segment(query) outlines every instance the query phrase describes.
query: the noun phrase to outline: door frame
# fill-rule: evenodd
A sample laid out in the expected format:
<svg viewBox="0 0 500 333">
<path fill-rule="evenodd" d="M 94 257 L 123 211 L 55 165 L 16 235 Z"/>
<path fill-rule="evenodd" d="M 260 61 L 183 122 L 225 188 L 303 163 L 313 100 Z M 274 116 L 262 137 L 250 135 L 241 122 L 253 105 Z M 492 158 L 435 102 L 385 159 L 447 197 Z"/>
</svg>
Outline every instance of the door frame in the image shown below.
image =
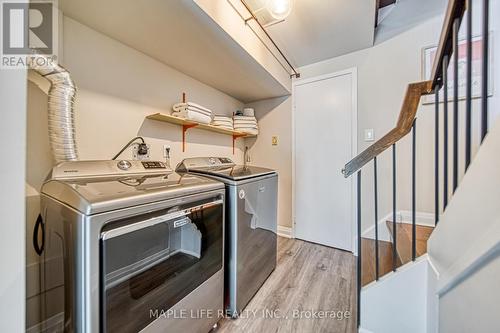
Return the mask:
<svg viewBox="0 0 500 333">
<path fill-rule="evenodd" d="M 346 75 L 351 75 L 352 79 L 352 100 L 351 129 L 352 133 L 351 140 L 352 147 L 351 156 L 354 157 L 358 154 L 358 104 L 357 67 L 352 67 L 347 69 L 326 74 L 315 76 L 308 78 L 294 80 L 292 83 L 292 218 L 291 237 L 295 239 L 296 213 L 296 206 L 295 202 L 296 198 L 295 192 L 296 166 L 296 130 L 295 117 L 296 119 L 295 91 L 298 86 Z M 357 256 L 357 211 L 356 207 L 357 189 L 353 176 L 345 181 L 349 181 L 351 185 L 351 202 L 352 200 L 351 209 L 352 222 L 351 229 L 352 233 L 351 250 Z M 337 171 L 341 174 L 341 169 Z"/>
</svg>

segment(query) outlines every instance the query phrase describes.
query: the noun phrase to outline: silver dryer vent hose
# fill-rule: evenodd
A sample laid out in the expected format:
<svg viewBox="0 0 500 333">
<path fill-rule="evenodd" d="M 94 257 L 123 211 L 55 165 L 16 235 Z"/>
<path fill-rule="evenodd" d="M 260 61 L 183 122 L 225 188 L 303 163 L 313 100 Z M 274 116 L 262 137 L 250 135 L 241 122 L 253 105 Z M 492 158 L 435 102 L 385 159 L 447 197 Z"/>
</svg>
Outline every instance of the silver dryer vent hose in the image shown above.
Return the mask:
<svg viewBox="0 0 500 333">
<path fill-rule="evenodd" d="M 42 57 L 46 57 L 48 60 L 43 62 L 43 66 L 38 66 L 39 61 L 30 61 L 30 68 L 39 74 L 50 82 L 50 87 L 48 93 L 48 131 L 50 144 L 54 158 L 57 163 L 65 161 L 73 161 L 78 160 L 75 133 L 74 108 L 77 88 L 71 77 L 70 73 L 64 68 L 48 57 L 41 55 L 36 55 L 37 58 Z"/>
</svg>

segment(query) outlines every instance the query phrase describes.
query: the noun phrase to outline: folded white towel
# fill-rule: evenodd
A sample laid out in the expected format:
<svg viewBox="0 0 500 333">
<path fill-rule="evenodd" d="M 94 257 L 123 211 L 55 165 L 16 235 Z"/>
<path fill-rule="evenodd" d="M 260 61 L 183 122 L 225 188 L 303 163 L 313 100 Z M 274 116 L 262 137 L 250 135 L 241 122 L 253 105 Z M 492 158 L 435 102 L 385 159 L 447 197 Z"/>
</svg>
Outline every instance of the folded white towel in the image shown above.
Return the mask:
<svg viewBox="0 0 500 333">
<path fill-rule="evenodd" d="M 253 117 L 255 116 L 254 109 L 252 108 L 244 108 L 243 111 L 243 115 L 245 116 L 249 116 Z"/>
<path fill-rule="evenodd" d="M 252 116 L 234 116 L 234 120 L 236 121 L 237 120 L 255 120 L 256 122 L 256 118 Z"/>
<path fill-rule="evenodd" d="M 227 126 L 223 126 L 213 125 L 216 127 L 225 129 L 233 131 L 231 130 L 234 130 L 233 127 Z"/>
<path fill-rule="evenodd" d="M 234 124 L 257 124 L 257 121 L 253 120 L 254 121 L 250 120 L 236 120 L 235 119 Z"/>
<path fill-rule="evenodd" d="M 208 112 L 194 108 L 190 107 L 183 107 L 179 108 L 172 108 L 174 112 L 184 112 L 188 111 L 192 112 L 196 112 L 208 117 L 212 118 L 212 114 L 209 112 Z"/>
<path fill-rule="evenodd" d="M 209 109 L 198 104 L 190 102 L 186 102 L 188 103 L 180 103 L 174 104 L 173 109 L 177 111 L 183 108 L 187 108 L 196 109 L 208 113 L 212 114 L 213 113 L 212 110 Z"/>
<path fill-rule="evenodd" d="M 241 124 L 248 125 L 253 125 L 257 124 L 257 119 L 254 117 L 236 116 L 234 118 L 234 122 L 235 126 L 236 124 L 243 125 Z"/>
<path fill-rule="evenodd" d="M 233 127 L 236 128 L 258 128 L 258 124 L 234 124 Z"/>
<path fill-rule="evenodd" d="M 233 120 L 229 118 L 220 118 L 214 117 L 214 121 L 228 122 L 233 123 Z"/>
<path fill-rule="evenodd" d="M 213 115 L 214 122 L 215 121 L 231 122 L 231 123 L 233 122 L 233 118 L 228 116 L 222 115 Z"/>
<path fill-rule="evenodd" d="M 233 126 L 233 123 L 232 122 L 224 121 L 220 121 L 214 120 L 213 123 L 220 124 L 228 125 L 229 126 Z"/>
<path fill-rule="evenodd" d="M 205 124 L 210 124 L 211 120 L 211 117 L 210 117 L 198 112 L 188 110 L 184 110 L 184 111 L 177 112 L 173 112 L 172 115 L 173 116 L 185 119 L 194 121 Z"/>
<path fill-rule="evenodd" d="M 234 127 L 234 130 L 238 131 L 253 130 L 258 130 L 258 127 Z"/>
<path fill-rule="evenodd" d="M 258 135 L 259 132 L 258 129 L 239 129 L 236 131 L 252 135 Z"/>
<path fill-rule="evenodd" d="M 234 125 L 237 126 L 235 125 L 242 126 L 256 126 L 259 124 L 256 122 L 236 122 L 235 120 Z"/>
</svg>

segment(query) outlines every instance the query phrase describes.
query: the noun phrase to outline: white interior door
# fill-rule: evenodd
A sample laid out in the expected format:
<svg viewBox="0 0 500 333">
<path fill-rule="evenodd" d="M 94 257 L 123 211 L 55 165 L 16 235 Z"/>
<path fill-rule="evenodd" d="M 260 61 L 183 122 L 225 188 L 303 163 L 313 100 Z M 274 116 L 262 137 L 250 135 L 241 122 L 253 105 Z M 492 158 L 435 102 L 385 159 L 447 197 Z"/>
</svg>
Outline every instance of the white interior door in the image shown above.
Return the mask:
<svg viewBox="0 0 500 333">
<path fill-rule="evenodd" d="M 305 240 L 333 247 L 352 251 L 353 247 L 352 240 L 354 220 L 354 190 L 352 180 L 344 178 L 341 172 L 343 166 L 354 156 L 356 144 L 356 121 L 357 117 L 356 102 L 356 70 L 347 71 L 297 82 L 294 88 L 294 167 L 294 188 L 295 237 Z"/>
</svg>

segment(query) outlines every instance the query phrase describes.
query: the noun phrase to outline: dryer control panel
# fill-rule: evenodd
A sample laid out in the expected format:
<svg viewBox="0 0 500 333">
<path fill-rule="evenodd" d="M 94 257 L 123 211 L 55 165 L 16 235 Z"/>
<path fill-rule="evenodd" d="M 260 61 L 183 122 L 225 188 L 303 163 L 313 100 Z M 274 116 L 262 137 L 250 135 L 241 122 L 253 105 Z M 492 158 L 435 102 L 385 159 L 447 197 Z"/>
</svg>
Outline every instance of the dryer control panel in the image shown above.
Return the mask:
<svg viewBox="0 0 500 333">
<path fill-rule="evenodd" d="M 113 160 L 100 160 L 98 161 L 69 161 L 60 163 L 52 169 L 51 179 L 67 180 L 76 179 L 96 178 L 120 176 L 135 176 L 146 175 L 167 174 L 173 171 L 164 162 L 156 161 Z"/>
</svg>

